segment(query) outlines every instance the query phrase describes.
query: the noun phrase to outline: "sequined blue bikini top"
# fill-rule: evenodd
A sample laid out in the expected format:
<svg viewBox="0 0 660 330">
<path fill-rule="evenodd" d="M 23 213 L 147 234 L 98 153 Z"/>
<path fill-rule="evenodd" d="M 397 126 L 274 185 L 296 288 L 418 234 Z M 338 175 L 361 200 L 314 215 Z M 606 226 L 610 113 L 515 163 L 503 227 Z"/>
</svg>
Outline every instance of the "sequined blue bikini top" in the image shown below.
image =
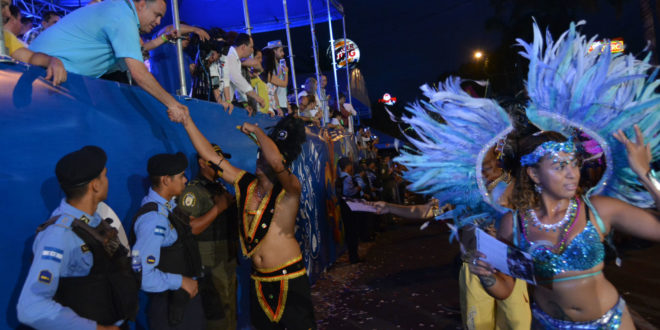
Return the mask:
<svg viewBox="0 0 660 330">
<path fill-rule="evenodd" d="M 516 227 L 523 225 L 521 218 L 514 214 L 514 245 L 524 251 L 528 251 L 532 256 L 534 263 L 536 278 L 548 279 L 568 271 L 582 271 L 590 269 L 594 267 L 603 261 L 605 253 L 603 244 L 596 228 L 590 219 L 589 212 L 586 213 L 587 223 L 583 230 L 576 236 L 572 239 L 570 243 L 562 253 L 558 255 L 542 245 L 533 243 L 526 240 L 522 232 Z M 601 219 L 589 201 L 585 196 L 584 200 L 586 205 L 585 209 L 591 209 L 602 232 L 604 233 L 605 229 Z M 556 279 L 563 280 L 586 277 L 581 275 L 574 277 Z M 596 272 L 587 275 L 595 275 L 600 272 Z"/>
</svg>

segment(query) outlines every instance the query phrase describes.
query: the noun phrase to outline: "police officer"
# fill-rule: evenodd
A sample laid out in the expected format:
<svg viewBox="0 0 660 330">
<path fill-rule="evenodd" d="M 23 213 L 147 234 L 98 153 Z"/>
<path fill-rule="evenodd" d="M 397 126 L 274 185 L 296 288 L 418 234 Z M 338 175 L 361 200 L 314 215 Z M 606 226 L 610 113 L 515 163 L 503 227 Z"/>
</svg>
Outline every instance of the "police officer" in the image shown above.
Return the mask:
<svg viewBox="0 0 660 330">
<path fill-rule="evenodd" d="M 185 170 L 188 164 L 186 157 L 182 152 L 176 154 L 158 154 L 149 159 L 147 168 L 151 185 L 148 194 L 143 198 L 141 207 L 135 217 L 131 239 L 134 251 L 138 251 L 142 261 L 142 290 L 149 293 L 149 306 L 147 312 L 150 329 L 203 329 L 206 325 L 198 290 L 197 277 L 202 273 L 198 248 L 192 234 L 187 215 L 178 208 L 174 197 L 181 195 L 186 183 Z"/>
<path fill-rule="evenodd" d="M 236 258 L 238 241 L 236 223 L 236 211 L 235 206 L 228 210 L 233 201 L 233 197 L 218 181 L 217 171 L 211 167 L 208 163 L 198 156 L 199 172 L 197 177 L 189 183 L 179 199 L 179 206 L 192 217 L 190 221 L 193 233 L 198 242 L 203 267 L 208 277 L 206 281 L 200 283 L 200 294 L 202 298 L 207 321 L 207 329 L 236 329 L 236 288 L 237 284 L 236 273 L 237 262 Z M 230 158 L 229 154 L 224 154 L 217 145 L 213 145 L 218 155 Z"/>
<path fill-rule="evenodd" d="M 137 312 L 139 283 L 136 275 L 132 273 L 128 251 L 119 241 L 116 230 L 96 212 L 98 203 L 107 198 L 108 184 L 105 152 L 97 146 L 88 146 L 66 155 L 58 161 L 55 169 L 56 177 L 66 197 L 61 203 L 58 212 L 49 220 L 40 226 L 33 245 L 34 258 L 17 305 L 18 320 L 37 329 L 111 329 L 128 328 L 125 320 L 134 318 Z"/>
<path fill-rule="evenodd" d="M 363 261 L 359 257 L 358 251 L 359 237 L 359 220 L 343 198 L 360 198 L 361 188 L 356 182 L 354 178 L 354 166 L 352 161 L 346 157 L 342 157 L 338 162 L 339 170 L 339 177 L 337 181 L 336 191 L 339 198 L 338 200 L 345 231 L 345 237 L 349 254 L 349 262 L 353 264 Z"/>
</svg>

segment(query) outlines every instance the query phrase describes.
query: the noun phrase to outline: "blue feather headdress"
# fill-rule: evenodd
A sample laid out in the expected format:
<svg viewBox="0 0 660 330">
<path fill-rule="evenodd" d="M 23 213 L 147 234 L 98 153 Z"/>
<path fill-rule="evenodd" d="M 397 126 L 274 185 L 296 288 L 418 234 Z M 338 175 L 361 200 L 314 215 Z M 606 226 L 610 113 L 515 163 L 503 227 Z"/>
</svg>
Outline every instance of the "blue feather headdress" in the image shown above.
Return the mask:
<svg viewBox="0 0 660 330">
<path fill-rule="evenodd" d="M 483 159 L 489 149 L 512 130 L 512 123 L 506 112 L 494 101 L 489 99 L 472 97 L 461 89 L 461 80 L 457 78 L 449 78 L 436 89 L 426 85 L 420 87 L 429 100 L 415 103 L 406 107 L 410 115 L 401 118 L 416 134 L 405 134 L 415 149 L 404 147 L 396 161 L 407 167 L 404 177 L 411 182 L 409 189 L 422 193 L 432 195 L 443 203 L 450 203 L 456 207 L 453 211 L 440 215 L 441 219 L 453 217 L 457 228 L 480 219 L 494 220 L 496 214 L 508 211 L 491 200 L 481 175 Z M 458 221 L 458 215 L 463 215 L 466 211 L 470 212 L 470 217 L 462 217 Z M 437 120 L 438 115 L 444 119 L 444 124 Z"/>
<path fill-rule="evenodd" d="M 625 147 L 613 138 L 612 133 L 622 128 L 630 138 L 634 135 L 632 126 L 637 123 L 651 146 L 654 160 L 660 156 L 660 94 L 654 92 L 660 81 L 655 80 L 657 71 L 649 77 L 649 56 L 640 61 L 631 55 L 613 54 L 607 49 L 589 52 L 589 47 L 597 38 L 588 39 L 576 32 L 576 27 L 585 22 L 571 23 L 570 29 L 562 34 L 555 42 L 547 31 L 545 43 L 538 27 L 534 22 L 534 39 L 532 43 L 516 40 L 525 50 L 519 53 L 530 61 L 526 87 L 530 100 L 526 110 L 528 119 L 543 130 L 560 132 L 569 137 L 576 128 L 589 135 L 600 144 L 606 159 L 606 169 L 602 178 L 589 194 L 599 193 L 620 199 L 640 207 L 650 207 L 653 203 L 651 196 L 645 191 L 628 165 Z"/>
</svg>

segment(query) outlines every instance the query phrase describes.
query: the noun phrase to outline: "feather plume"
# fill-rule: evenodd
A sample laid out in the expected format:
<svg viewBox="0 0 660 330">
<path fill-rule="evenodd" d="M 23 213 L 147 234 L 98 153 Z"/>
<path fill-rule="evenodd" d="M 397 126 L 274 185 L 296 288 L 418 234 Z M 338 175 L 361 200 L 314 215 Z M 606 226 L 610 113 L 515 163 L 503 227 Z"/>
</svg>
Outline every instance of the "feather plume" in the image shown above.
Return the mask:
<svg viewBox="0 0 660 330">
<path fill-rule="evenodd" d="M 413 147 L 401 147 L 401 155 L 395 160 L 409 168 L 404 177 L 411 182 L 409 188 L 420 193 L 431 194 L 442 203 L 451 203 L 457 207 L 453 210 L 441 215 L 439 219 L 454 218 L 455 227 L 459 228 L 476 220 L 486 218 L 492 221 L 507 210 L 491 201 L 481 175 L 482 162 L 487 151 L 512 130 L 511 121 L 505 111 L 493 100 L 472 97 L 460 88 L 461 80 L 457 78 L 449 78 L 436 89 L 424 84 L 421 88 L 428 100 L 414 103 L 406 107 L 410 115 L 404 115 L 401 120 L 411 126 L 416 135 L 406 134 Z M 444 123 L 435 120 L 439 116 L 444 119 Z M 468 211 L 470 216 L 465 216 Z"/>
<path fill-rule="evenodd" d="M 630 138 L 634 136 L 633 126 L 637 122 L 651 145 L 654 160 L 660 158 L 660 136 L 660 95 L 654 91 L 660 82 L 655 80 L 656 73 L 648 74 L 651 68 L 648 55 L 644 60 L 637 60 L 633 55 L 613 54 L 607 48 L 588 51 L 597 37 L 589 39 L 577 32 L 576 28 L 585 22 L 574 23 L 554 42 L 547 32 L 545 42 L 537 23 L 533 24 L 534 40 L 530 43 L 518 39 L 518 44 L 524 49 L 519 53 L 530 61 L 526 86 L 530 101 L 527 107 L 527 117 L 542 130 L 556 131 L 568 136 L 577 128 L 594 138 L 603 149 L 606 159 L 606 171 L 597 185 L 590 190 L 589 194 L 599 193 L 620 199 L 640 207 L 649 207 L 653 205 L 653 199 L 643 188 L 628 165 L 625 148 L 613 138 L 612 133 L 622 128 Z"/>
</svg>

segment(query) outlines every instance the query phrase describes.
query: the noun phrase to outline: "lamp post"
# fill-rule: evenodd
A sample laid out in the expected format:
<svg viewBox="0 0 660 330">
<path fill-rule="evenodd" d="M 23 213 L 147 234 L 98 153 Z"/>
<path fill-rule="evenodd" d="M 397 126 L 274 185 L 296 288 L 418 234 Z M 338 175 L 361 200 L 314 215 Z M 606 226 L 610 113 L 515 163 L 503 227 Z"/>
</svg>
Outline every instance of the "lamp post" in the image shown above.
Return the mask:
<svg viewBox="0 0 660 330">
<path fill-rule="evenodd" d="M 485 86 L 484 97 L 487 97 L 488 93 L 489 83 L 489 79 L 488 74 L 486 70 L 488 63 L 488 57 L 482 51 L 478 50 L 476 50 L 473 54 L 473 59 L 474 57 L 475 61 L 480 62 L 483 60 L 483 66 L 482 68 L 484 73 L 486 77 L 486 82 Z"/>
</svg>

